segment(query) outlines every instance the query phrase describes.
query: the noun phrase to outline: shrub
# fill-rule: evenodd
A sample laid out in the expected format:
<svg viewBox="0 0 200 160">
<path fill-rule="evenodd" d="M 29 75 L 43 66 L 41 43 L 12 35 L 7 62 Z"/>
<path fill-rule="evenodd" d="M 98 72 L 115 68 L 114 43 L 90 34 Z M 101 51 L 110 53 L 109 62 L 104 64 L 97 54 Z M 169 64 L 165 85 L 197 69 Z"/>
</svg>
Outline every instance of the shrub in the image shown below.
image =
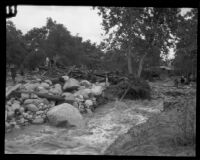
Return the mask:
<svg viewBox="0 0 200 160">
<path fill-rule="evenodd" d="M 119 98 L 123 97 L 127 99 L 149 99 L 151 98 L 150 93 L 150 87 L 148 83 L 144 80 L 140 78 L 132 77 L 130 77 L 126 80 L 124 80 L 120 82 L 116 85 L 112 85 L 107 88 L 105 92 L 109 92 L 107 93 L 112 94 Z M 127 93 L 124 92 L 128 91 L 127 92 Z"/>
</svg>

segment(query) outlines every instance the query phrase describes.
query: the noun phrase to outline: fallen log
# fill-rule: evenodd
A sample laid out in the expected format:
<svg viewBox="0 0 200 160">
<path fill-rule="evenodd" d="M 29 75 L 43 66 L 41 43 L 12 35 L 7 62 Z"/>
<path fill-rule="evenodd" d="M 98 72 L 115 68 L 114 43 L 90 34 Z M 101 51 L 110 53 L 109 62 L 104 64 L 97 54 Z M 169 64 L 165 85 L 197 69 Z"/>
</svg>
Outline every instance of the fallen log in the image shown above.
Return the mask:
<svg viewBox="0 0 200 160">
<path fill-rule="evenodd" d="M 7 90 L 6 88 L 6 97 L 7 99 L 9 95 L 16 90 L 22 85 L 20 84 L 18 84 L 9 89 Z"/>
<path fill-rule="evenodd" d="M 64 104 L 64 102 L 72 104 L 74 101 L 72 100 L 65 100 L 65 98 L 61 96 L 51 95 L 50 95 L 46 93 L 40 93 L 32 91 L 14 91 L 16 92 L 12 92 L 17 94 L 21 93 L 34 94 L 41 98 L 45 98 L 51 101 L 52 99 L 52 101 L 63 102 Z"/>
</svg>

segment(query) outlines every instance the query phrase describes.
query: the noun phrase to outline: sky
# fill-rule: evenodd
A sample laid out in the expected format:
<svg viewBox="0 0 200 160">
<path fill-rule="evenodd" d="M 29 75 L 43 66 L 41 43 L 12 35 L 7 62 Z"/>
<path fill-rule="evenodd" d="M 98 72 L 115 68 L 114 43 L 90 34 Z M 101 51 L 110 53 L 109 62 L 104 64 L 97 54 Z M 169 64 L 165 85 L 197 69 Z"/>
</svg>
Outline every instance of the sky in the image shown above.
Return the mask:
<svg viewBox="0 0 200 160">
<path fill-rule="evenodd" d="M 101 25 L 102 20 L 100 16 L 98 16 L 97 11 L 98 10 L 93 10 L 92 7 L 82 6 L 29 6 L 18 6 L 18 11 L 17 16 L 10 19 L 8 20 L 12 20 L 18 29 L 20 29 L 24 34 L 28 31 L 34 27 L 41 27 L 45 25 L 46 23 L 46 17 L 50 17 L 58 23 L 64 24 L 64 25 L 71 33 L 71 34 L 75 36 L 77 34 L 82 37 L 84 41 L 90 39 L 92 43 L 96 42 L 98 45 L 103 39 L 104 38 L 100 35 L 104 33 L 104 32 Z"/>
<path fill-rule="evenodd" d="M 44 26 L 46 23 L 46 19 L 47 17 L 51 17 L 52 19 L 57 21 L 57 23 L 61 23 L 62 24 L 70 31 L 73 36 L 77 35 L 77 34 L 83 38 L 83 42 L 89 39 L 92 43 L 96 42 L 94 43 L 100 44 L 100 43 L 105 37 L 101 34 L 105 34 L 104 33 L 101 23 L 102 23 L 102 18 L 97 14 L 97 10 L 93 10 L 92 7 L 88 6 L 31 6 L 19 5 L 17 9 L 18 11 L 17 16 L 10 19 L 8 20 L 12 20 L 16 26 L 16 28 L 21 30 L 24 34 L 28 31 L 34 27 L 39 27 L 37 28 Z M 170 53 L 170 57 L 173 57 L 173 50 L 171 50 Z M 182 13 L 184 13 L 188 11 L 188 9 L 184 9 L 183 8 Z"/>
</svg>

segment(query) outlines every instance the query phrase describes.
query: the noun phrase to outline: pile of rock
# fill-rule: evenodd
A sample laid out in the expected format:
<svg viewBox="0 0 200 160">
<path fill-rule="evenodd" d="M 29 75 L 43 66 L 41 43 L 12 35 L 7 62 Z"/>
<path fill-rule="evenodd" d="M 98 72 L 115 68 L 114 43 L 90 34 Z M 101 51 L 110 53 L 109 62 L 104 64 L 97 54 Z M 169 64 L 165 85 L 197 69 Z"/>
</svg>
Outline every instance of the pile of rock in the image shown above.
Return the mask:
<svg viewBox="0 0 200 160">
<path fill-rule="evenodd" d="M 49 120 L 53 124 L 60 124 L 61 120 L 65 121 L 69 117 L 70 113 L 78 115 L 78 113 L 87 113 L 92 114 L 92 113 L 97 105 L 96 99 L 101 96 L 106 86 L 106 83 L 99 83 L 93 84 L 86 80 L 79 81 L 73 78 L 69 78 L 68 76 L 63 76 L 64 81 L 65 81 L 63 85 L 58 83 L 54 84 L 49 80 L 44 80 L 38 79 L 27 83 L 23 85 L 22 84 L 18 91 L 26 91 L 21 93 L 19 97 L 13 97 L 11 94 L 11 98 L 6 102 L 5 117 L 5 125 L 8 130 L 14 127 L 18 128 L 21 126 L 31 124 L 29 123 L 36 124 L 41 124 Z M 46 94 L 52 96 L 62 97 L 65 101 L 60 103 L 46 98 L 42 98 L 35 93 Z M 64 113 L 62 106 L 60 109 L 60 105 L 64 105 Z M 69 101 L 73 103 L 70 104 L 64 103 Z M 78 120 L 82 121 L 79 115 Z M 68 108 L 67 111 L 65 109 Z"/>
</svg>

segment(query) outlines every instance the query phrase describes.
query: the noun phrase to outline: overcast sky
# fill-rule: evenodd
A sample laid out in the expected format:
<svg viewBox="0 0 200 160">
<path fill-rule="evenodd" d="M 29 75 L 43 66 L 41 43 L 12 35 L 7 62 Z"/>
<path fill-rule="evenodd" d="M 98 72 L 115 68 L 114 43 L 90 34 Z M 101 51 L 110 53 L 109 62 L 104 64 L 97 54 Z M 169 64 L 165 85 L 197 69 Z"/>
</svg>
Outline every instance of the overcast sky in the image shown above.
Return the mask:
<svg viewBox="0 0 200 160">
<path fill-rule="evenodd" d="M 101 24 L 102 20 L 100 16 L 98 16 L 97 11 L 98 10 L 93 10 L 92 7 L 82 6 L 28 6 L 18 6 L 18 11 L 17 16 L 10 19 L 11 20 L 12 20 L 18 29 L 22 30 L 23 33 L 25 33 L 34 27 L 40 27 L 45 25 L 46 23 L 46 17 L 50 17 L 58 23 L 64 24 L 65 27 L 70 31 L 72 35 L 77 35 L 75 34 L 79 33 L 79 36 L 83 37 L 84 41 L 88 39 L 99 44 L 102 39 L 101 33 L 104 33 Z"/>
<path fill-rule="evenodd" d="M 34 27 L 41 27 L 45 25 L 46 23 L 46 17 L 50 17 L 58 23 L 64 24 L 64 25 L 71 33 L 73 35 L 79 34 L 83 39 L 84 41 L 89 39 L 92 41 L 90 42 L 95 42 L 98 44 L 102 41 L 104 37 L 100 35 L 104 33 L 104 32 L 101 25 L 102 21 L 101 17 L 97 14 L 97 10 L 93 10 L 92 7 L 82 6 L 26 6 L 20 5 L 22 6 L 18 6 L 18 11 L 17 16 L 10 19 L 8 20 L 12 20 L 18 29 L 20 29 L 24 34 L 28 31 Z M 185 9 L 184 8 L 183 13 L 187 11 L 189 9 Z"/>
</svg>

